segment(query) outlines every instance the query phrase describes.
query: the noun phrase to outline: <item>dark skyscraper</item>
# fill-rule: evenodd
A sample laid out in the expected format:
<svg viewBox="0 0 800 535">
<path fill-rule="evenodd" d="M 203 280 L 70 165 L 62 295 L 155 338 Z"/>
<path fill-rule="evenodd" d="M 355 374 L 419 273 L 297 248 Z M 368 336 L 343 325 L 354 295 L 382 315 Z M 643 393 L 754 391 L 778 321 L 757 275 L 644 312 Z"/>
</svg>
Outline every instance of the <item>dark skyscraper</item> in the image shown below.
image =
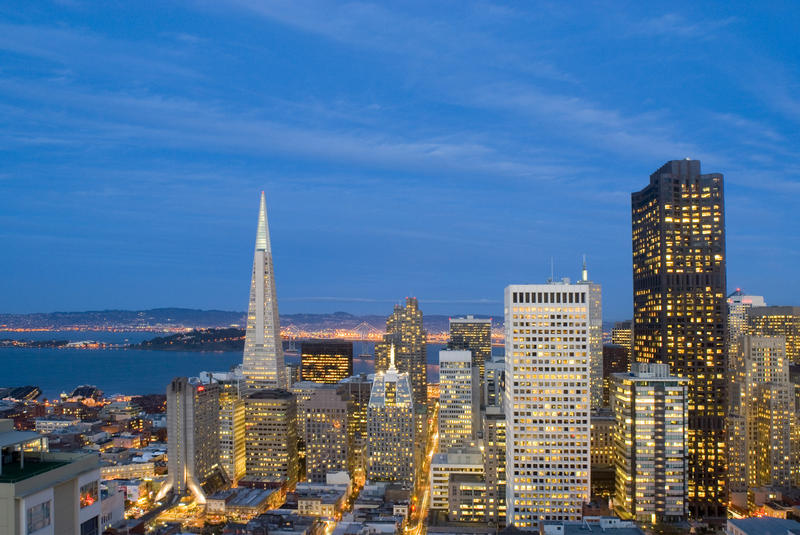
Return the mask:
<svg viewBox="0 0 800 535">
<path fill-rule="evenodd" d="M 424 411 L 427 406 L 427 370 L 426 333 L 423 328 L 423 315 L 420 309 L 416 298 L 406 298 L 405 306 L 395 305 L 393 312 L 387 319 L 384 340 L 375 346 L 375 371 L 386 371 L 389 366 L 389 348 L 393 343 L 395 347 L 395 364 L 399 372 L 405 372 L 409 373 L 413 394 L 413 400 L 416 408 Z"/>
<path fill-rule="evenodd" d="M 334 384 L 352 375 L 353 365 L 353 342 L 324 340 L 326 341 L 301 342 L 301 376 L 303 381 L 310 381 L 321 383 Z"/>
<path fill-rule="evenodd" d="M 688 495 L 691 514 L 698 517 L 724 517 L 727 499 L 725 490 L 726 338 L 726 260 L 723 180 L 722 174 L 700 174 L 700 161 L 687 159 L 670 161 L 650 176 L 650 184 L 641 191 L 632 193 L 632 228 L 634 315 L 632 354 L 634 361 L 667 363 L 674 375 L 688 378 L 688 452 L 689 464 Z"/>
<path fill-rule="evenodd" d="M 629 370 L 629 363 L 628 348 L 621 345 L 613 344 L 605 344 L 603 347 L 603 406 L 608 406 L 610 401 L 610 384 L 611 374 L 625 372 Z"/>
<path fill-rule="evenodd" d="M 491 318 L 482 319 L 471 316 L 463 318 L 453 318 L 449 319 L 450 339 L 447 348 L 457 350 L 470 350 L 472 354 L 472 366 L 479 368 L 481 382 L 485 377 L 485 362 L 490 361 L 492 348 L 491 341 Z"/>
</svg>

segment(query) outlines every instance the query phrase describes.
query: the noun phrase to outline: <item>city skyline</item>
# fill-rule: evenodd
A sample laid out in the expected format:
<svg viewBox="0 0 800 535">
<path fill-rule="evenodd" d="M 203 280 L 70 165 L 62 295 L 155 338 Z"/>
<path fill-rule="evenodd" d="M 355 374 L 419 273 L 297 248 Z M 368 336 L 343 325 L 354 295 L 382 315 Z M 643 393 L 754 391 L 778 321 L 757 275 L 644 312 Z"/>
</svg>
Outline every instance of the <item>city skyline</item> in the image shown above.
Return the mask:
<svg viewBox="0 0 800 535">
<path fill-rule="evenodd" d="M 380 312 L 406 295 L 418 297 L 428 313 L 499 313 L 506 281 L 545 281 L 554 257 L 557 275 L 578 279 L 581 254 L 587 254 L 592 278 L 604 284 L 606 318 L 627 319 L 631 310 L 627 197 L 660 162 L 689 156 L 726 175 L 729 291 L 739 286 L 778 305 L 798 302 L 800 290 L 791 270 L 799 262 L 794 199 L 798 191 L 796 69 L 797 49 L 789 45 L 797 17 L 795 10 L 729 4 L 724 14 L 703 6 L 678 3 L 663 11 L 630 5 L 623 13 L 592 6 L 533 5 L 529 10 L 475 4 L 452 6 L 453 13 L 420 6 L 297 4 L 286 10 L 237 1 L 229 9 L 180 4 L 157 23 L 137 8 L 102 6 L 90 14 L 78 4 L 29 3 L 22 9 L 1 8 L 4 121 L 0 133 L 7 142 L 0 188 L 4 248 L 15 257 L 0 267 L 5 312 L 174 306 L 242 310 L 247 300 L 239 282 L 248 265 L 250 219 L 246 215 L 254 192 L 266 190 L 270 199 L 280 305 L 285 312 Z M 187 256 L 192 255 L 194 277 L 185 277 Z M 376 24 L 388 33 L 365 31 Z"/>
</svg>

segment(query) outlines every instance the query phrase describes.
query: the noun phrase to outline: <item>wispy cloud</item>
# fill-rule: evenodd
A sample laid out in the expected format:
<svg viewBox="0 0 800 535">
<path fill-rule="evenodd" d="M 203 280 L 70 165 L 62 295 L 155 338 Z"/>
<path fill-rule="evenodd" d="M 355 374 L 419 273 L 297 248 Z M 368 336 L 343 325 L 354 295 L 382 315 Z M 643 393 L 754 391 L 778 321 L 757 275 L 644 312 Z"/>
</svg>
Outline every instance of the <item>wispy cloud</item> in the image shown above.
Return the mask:
<svg viewBox="0 0 800 535">
<path fill-rule="evenodd" d="M 630 26 L 630 34 L 646 36 L 711 39 L 717 37 L 717 32 L 738 22 L 737 17 L 728 17 L 716 20 L 702 20 L 690 19 L 680 13 L 666 13 L 659 16 L 632 22 Z"/>
</svg>

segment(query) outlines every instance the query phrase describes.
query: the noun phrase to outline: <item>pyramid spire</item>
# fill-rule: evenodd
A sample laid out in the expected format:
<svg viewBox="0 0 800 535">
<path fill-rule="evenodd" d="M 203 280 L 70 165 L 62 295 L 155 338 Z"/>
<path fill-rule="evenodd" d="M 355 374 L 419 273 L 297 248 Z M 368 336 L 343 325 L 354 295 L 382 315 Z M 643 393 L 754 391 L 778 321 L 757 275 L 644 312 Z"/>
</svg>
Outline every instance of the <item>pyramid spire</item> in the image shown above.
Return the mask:
<svg viewBox="0 0 800 535">
<path fill-rule="evenodd" d="M 265 195 L 262 190 L 260 201 L 251 284 L 243 360 L 243 372 L 248 386 L 255 388 L 285 388 L 284 365 L 273 263 L 269 234 Z"/>
<path fill-rule="evenodd" d="M 271 247 L 270 245 L 265 196 L 265 191 L 261 192 L 256 239 L 256 250 L 270 251 Z"/>
</svg>

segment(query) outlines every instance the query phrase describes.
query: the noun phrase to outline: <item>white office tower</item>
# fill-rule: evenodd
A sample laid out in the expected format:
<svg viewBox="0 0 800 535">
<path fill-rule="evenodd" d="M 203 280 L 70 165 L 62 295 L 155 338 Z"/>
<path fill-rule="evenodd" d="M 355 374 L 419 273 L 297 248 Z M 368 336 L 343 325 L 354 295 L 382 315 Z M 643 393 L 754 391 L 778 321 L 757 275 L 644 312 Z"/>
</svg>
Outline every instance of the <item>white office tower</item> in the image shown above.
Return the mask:
<svg viewBox="0 0 800 535">
<path fill-rule="evenodd" d="M 781 336 L 768 337 L 746 335 L 740 338 L 739 353 L 732 361 L 733 382 L 728 444 L 729 454 L 729 480 L 732 503 L 746 510 L 746 490 L 757 487 L 787 487 L 791 485 L 791 433 L 795 419 L 794 385 L 790 382 L 789 365 L 785 349 L 785 338 Z"/>
<path fill-rule="evenodd" d="M 750 309 L 754 307 L 763 307 L 767 306 L 763 296 L 748 295 L 744 295 L 740 288 L 727 297 L 728 315 L 728 337 L 729 359 L 735 354 L 739 352 L 738 344 L 741 336 L 747 334 Z"/>
<path fill-rule="evenodd" d="M 395 367 L 394 356 L 394 345 L 389 350 L 389 368 L 384 372 L 377 372 L 374 376 L 367 412 L 367 479 L 371 482 L 396 482 L 408 489 L 412 489 L 414 474 L 414 433 L 415 429 L 414 410 L 411 385 L 408 373 L 399 373 Z"/>
<path fill-rule="evenodd" d="M 439 451 L 446 452 L 452 448 L 464 448 L 474 444 L 480 430 L 480 369 L 472 365 L 473 359 L 471 350 L 441 350 L 439 354 L 440 378 L 439 415 Z"/>
<path fill-rule="evenodd" d="M 253 388 L 284 388 L 286 383 L 274 273 L 264 192 L 261 195 L 247 322 L 243 362 L 243 371 L 247 386 Z"/>
<path fill-rule="evenodd" d="M 615 435 L 614 439 L 616 467 L 614 504 L 621 517 L 649 523 L 676 522 L 685 521 L 687 514 L 687 429 L 688 423 L 687 400 L 688 378 L 671 376 L 669 364 L 653 363 L 632 363 L 630 372 L 612 374 L 610 398 L 611 408 L 615 418 Z"/>
<path fill-rule="evenodd" d="M 177 377 L 171 382 L 167 389 L 168 482 L 159 494 L 164 495 L 170 488 L 179 496 L 189 491 L 199 503 L 205 503 L 206 496 L 202 485 L 218 471 L 220 458 L 219 439 L 219 386 L 213 383 L 204 384 L 197 378 Z"/>
<path fill-rule="evenodd" d="M 589 338 L 590 394 L 591 409 L 600 409 L 603 405 L 603 354 L 602 331 L 602 288 L 600 284 L 588 280 L 588 272 L 584 258 L 581 281 L 577 284 L 583 284 L 588 286 L 587 303 L 589 307 L 588 317 Z"/>
<path fill-rule="evenodd" d="M 536 531 L 542 520 L 581 520 L 583 503 L 589 501 L 590 483 L 590 366 L 589 362 L 591 286 L 586 284 L 570 284 L 568 278 L 558 283 L 508 286 L 505 290 L 505 380 L 507 508 L 507 524 L 522 530 Z"/>
</svg>

